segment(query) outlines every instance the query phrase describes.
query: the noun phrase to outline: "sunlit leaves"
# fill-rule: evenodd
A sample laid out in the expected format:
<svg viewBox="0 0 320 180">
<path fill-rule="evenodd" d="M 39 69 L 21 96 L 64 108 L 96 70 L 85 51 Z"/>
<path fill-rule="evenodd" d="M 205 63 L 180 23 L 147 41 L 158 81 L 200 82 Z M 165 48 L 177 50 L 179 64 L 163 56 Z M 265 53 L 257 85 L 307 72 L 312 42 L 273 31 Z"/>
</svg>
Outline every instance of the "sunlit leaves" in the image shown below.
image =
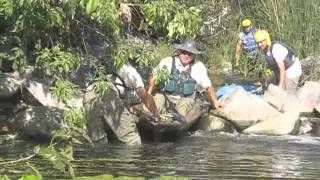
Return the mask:
<svg viewBox="0 0 320 180">
<path fill-rule="evenodd" d="M 197 34 L 200 29 L 202 21 L 200 14 L 201 10 L 195 7 L 191 7 L 188 9 L 184 9 L 186 10 L 179 11 L 175 14 L 174 18 L 168 25 L 168 37 L 172 38 L 173 36 L 180 37 L 193 37 Z"/>
<path fill-rule="evenodd" d="M 156 57 L 154 56 L 155 52 L 154 47 L 149 43 L 144 42 L 141 40 L 134 38 L 126 38 L 128 39 L 123 39 L 117 43 L 119 44 L 113 56 L 114 62 L 115 65 L 117 69 L 121 68 L 123 64 L 127 63 L 128 60 L 131 60 L 143 67 L 149 66 L 154 59 Z"/>
<path fill-rule="evenodd" d="M 55 83 L 51 90 L 54 96 L 60 101 L 68 105 L 69 102 L 76 93 L 77 86 L 72 83 L 71 82 L 60 79 L 58 79 Z"/>
<path fill-rule="evenodd" d="M 75 53 L 68 52 L 61 49 L 61 45 L 57 44 L 59 45 L 57 45 L 50 49 L 46 48 L 42 49 L 39 49 L 36 53 L 37 57 L 36 58 L 36 62 L 47 74 L 51 74 L 58 73 L 64 75 L 73 71 L 80 65 L 81 59 L 79 55 Z"/>
<path fill-rule="evenodd" d="M 73 147 L 69 145 L 68 144 L 66 148 L 60 148 L 59 151 L 55 147 L 54 145 L 51 145 L 47 147 L 37 145 L 34 149 L 34 153 L 42 157 L 46 160 L 51 162 L 54 168 L 62 172 L 65 172 L 66 168 L 67 169 L 69 173 L 73 178 L 74 176 L 74 171 L 71 162 L 73 159 Z"/>
<path fill-rule="evenodd" d="M 108 81 L 102 76 L 98 77 L 93 81 L 93 86 L 94 92 L 98 95 L 96 96 L 101 97 L 106 94 L 111 86 L 111 80 Z"/>
<path fill-rule="evenodd" d="M 13 11 L 14 5 L 12 0 L 0 0 L 0 16 L 2 16 L 6 19 L 8 19 L 13 13 Z"/>
<path fill-rule="evenodd" d="M 53 28 L 55 26 L 60 27 L 65 23 L 64 20 L 64 13 L 62 8 L 60 7 L 52 7 L 54 8 L 50 8 L 48 12 L 49 12 L 48 15 L 50 20 L 50 24 Z"/>
<path fill-rule="evenodd" d="M 156 31 L 162 31 L 166 30 L 168 38 L 191 37 L 195 37 L 199 30 L 202 24 L 201 11 L 198 7 L 193 7 L 187 8 L 186 6 L 178 4 L 171 0 L 166 0 L 164 1 L 152 1 L 151 3 L 144 5 L 143 9 L 144 11 L 146 23 L 148 24 L 148 26 Z"/>
<path fill-rule="evenodd" d="M 153 73 L 153 77 L 155 81 L 156 84 L 160 84 L 162 83 L 166 84 L 168 82 L 170 74 L 169 70 L 166 68 L 159 68 L 161 69 L 156 69 Z"/>
<path fill-rule="evenodd" d="M 84 128 L 85 124 L 85 119 L 86 121 L 85 114 L 85 113 L 83 109 L 76 108 L 72 108 L 64 113 L 64 122 L 70 127 L 75 127 Z"/>
<path fill-rule="evenodd" d="M 99 0 L 90 0 L 87 2 L 86 9 L 87 14 L 89 14 L 89 15 L 97 9 L 99 2 Z"/>
<path fill-rule="evenodd" d="M 116 0 L 99 0 L 101 1 L 95 0 L 89 0 L 87 4 L 86 5 L 86 9 L 87 13 L 103 27 L 105 32 L 111 33 L 111 34 L 115 36 L 119 36 L 120 30 L 120 24 L 119 20 L 118 9 L 117 11 L 118 4 Z"/>
<path fill-rule="evenodd" d="M 152 27 L 156 30 L 159 30 L 166 27 L 167 23 L 171 20 L 174 13 L 174 9 L 176 6 L 175 2 L 172 0 L 167 0 L 163 1 L 153 1 L 143 6 L 143 10 L 145 15 L 145 19 L 147 24 Z"/>
<path fill-rule="evenodd" d="M 23 176 L 17 180 L 41 180 L 41 178 L 39 176 L 35 175 L 25 175 Z"/>
</svg>

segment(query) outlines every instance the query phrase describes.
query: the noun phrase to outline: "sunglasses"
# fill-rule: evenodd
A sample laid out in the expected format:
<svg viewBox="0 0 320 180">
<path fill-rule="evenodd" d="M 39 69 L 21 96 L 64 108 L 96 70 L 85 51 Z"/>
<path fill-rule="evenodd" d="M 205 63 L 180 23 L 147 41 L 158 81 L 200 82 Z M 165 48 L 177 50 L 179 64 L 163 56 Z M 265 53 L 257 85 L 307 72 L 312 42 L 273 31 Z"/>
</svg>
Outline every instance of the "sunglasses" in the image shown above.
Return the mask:
<svg viewBox="0 0 320 180">
<path fill-rule="evenodd" d="M 180 53 L 186 55 L 192 56 L 194 54 L 192 53 L 187 51 L 181 50 Z"/>
</svg>

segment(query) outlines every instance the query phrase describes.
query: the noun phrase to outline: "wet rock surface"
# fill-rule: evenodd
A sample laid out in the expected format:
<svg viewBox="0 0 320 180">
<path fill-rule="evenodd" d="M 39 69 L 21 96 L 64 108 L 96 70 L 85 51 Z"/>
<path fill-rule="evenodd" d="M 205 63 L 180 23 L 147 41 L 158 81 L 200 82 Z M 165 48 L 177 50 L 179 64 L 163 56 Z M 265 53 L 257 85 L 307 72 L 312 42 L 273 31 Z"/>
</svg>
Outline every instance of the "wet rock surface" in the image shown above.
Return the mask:
<svg viewBox="0 0 320 180">
<path fill-rule="evenodd" d="M 33 107 L 29 107 L 26 109 L 19 112 L 10 119 L 9 121 L 15 129 L 30 137 L 41 140 L 49 140 L 52 138 L 52 134 L 54 130 L 58 130 L 66 126 L 63 123 L 63 115 L 64 111 L 60 109 L 53 107 L 39 106 L 35 106 Z"/>
</svg>

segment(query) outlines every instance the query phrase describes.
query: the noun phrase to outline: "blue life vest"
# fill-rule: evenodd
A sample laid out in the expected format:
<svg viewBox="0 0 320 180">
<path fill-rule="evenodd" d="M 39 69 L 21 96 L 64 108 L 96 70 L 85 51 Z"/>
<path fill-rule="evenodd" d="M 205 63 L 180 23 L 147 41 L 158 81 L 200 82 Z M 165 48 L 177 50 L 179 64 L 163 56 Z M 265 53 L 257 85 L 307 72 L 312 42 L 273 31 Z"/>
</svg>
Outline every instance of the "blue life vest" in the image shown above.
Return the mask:
<svg viewBox="0 0 320 180">
<path fill-rule="evenodd" d="M 280 44 L 285 47 L 288 51 L 288 53 L 284 60 L 284 62 L 285 70 L 286 70 L 294 64 L 295 56 L 295 54 L 292 49 L 288 46 L 278 42 L 272 42 L 270 48 L 270 53 L 269 57 L 265 52 L 264 54 L 267 66 L 271 69 L 277 73 L 280 71 L 277 63 L 274 57 L 273 56 L 272 52 L 274 44 Z"/>
<path fill-rule="evenodd" d="M 252 53 L 256 51 L 257 49 L 256 43 L 254 38 L 254 34 L 256 31 L 256 29 L 254 28 L 250 28 L 252 29 L 248 32 L 242 31 L 244 32 L 242 32 L 244 36 L 243 37 L 242 42 L 243 40 L 243 44 L 242 46 L 243 50 L 249 53 Z"/>
<path fill-rule="evenodd" d="M 169 82 L 165 84 L 164 89 L 165 92 L 169 94 L 176 95 L 181 95 L 179 96 L 185 97 L 190 96 L 194 94 L 196 90 L 196 81 L 193 79 L 192 78 L 190 74 L 191 72 L 191 65 L 189 65 L 189 67 L 187 71 L 182 73 L 180 73 L 175 64 L 175 59 L 176 58 L 172 57 L 172 64 L 171 73 L 169 78 Z"/>
</svg>

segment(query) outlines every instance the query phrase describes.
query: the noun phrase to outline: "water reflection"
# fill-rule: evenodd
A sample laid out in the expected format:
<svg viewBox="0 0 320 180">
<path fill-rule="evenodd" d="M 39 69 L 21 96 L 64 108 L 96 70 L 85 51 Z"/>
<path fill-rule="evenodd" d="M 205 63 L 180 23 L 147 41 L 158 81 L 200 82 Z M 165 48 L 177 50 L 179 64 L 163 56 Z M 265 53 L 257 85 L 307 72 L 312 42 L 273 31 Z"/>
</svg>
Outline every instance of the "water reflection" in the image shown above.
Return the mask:
<svg viewBox="0 0 320 180">
<path fill-rule="evenodd" d="M 82 176 L 97 175 L 106 173 L 115 175 L 142 176 L 149 178 L 164 175 L 185 176 L 194 179 L 246 179 L 250 178 L 276 179 L 282 178 L 295 179 L 299 178 L 312 179 L 317 179 L 320 175 L 320 139 L 313 137 L 283 136 L 250 136 L 237 134 L 233 135 L 197 132 L 195 135 L 183 138 L 174 143 L 146 143 L 139 147 L 129 147 L 122 145 L 106 145 L 93 148 L 85 146 L 75 147 L 75 170 L 77 176 Z M 6 160 L 17 158 L 17 154 L 32 150 L 33 144 L 25 143 L 0 144 L 0 155 Z M 63 175 L 50 171 L 43 166 L 43 161 L 34 161 L 35 164 L 42 164 L 41 172 L 45 172 L 46 179 L 64 179 Z M 12 174 L 20 174 L 19 173 L 9 172 Z"/>
</svg>

